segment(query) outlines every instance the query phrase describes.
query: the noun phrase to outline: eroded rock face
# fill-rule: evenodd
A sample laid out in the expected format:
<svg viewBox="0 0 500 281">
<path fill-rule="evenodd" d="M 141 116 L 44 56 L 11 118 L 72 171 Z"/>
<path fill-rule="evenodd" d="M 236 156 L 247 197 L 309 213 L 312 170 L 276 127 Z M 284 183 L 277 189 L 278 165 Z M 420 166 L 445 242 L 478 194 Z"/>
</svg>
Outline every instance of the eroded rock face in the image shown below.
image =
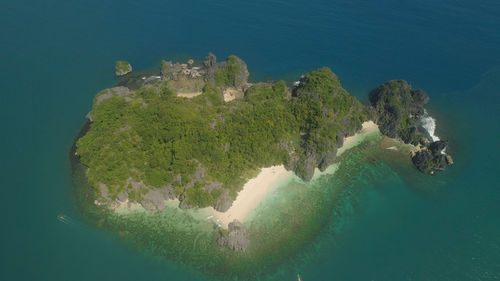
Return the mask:
<svg viewBox="0 0 500 281">
<path fill-rule="evenodd" d="M 412 158 L 412 162 L 413 162 L 417 169 L 424 173 L 433 174 L 437 171 L 443 171 L 448 165 L 452 165 L 453 163 L 452 157 L 450 155 L 443 153 L 443 152 L 447 145 L 446 141 L 438 141 L 431 143 L 428 147 L 416 152 Z"/>
<path fill-rule="evenodd" d="M 168 186 L 157 189 L 151 189 L 142 197 L 141 204 L 145 209 L 152 211 L 162 211 L 166 205 L 166 201 L 175 198 L 174 190 L 172 186 Z"/>
<path fill-rule="evenodd" d="M 234 200 L 235 199 L 231 197 L 228 190 L 223 190 L 222 194 L 219 197 L 216 201 L 213 207 L 214 207 L 214 209 L 220 212 L 224 212 L 228 210 L 231 207 Z"/>
<path fill-rule="evenodd" d="M 381 132 L 388 137 L 400 139 L 406 143 L 410 143 L 414 145 L 422 144 L 423 145 L 430 143 L 431 139 L 419 120 L 421 116 L 425 113 L 424 105 L 428 103 L 429 99 L 428 95 L 424 92 L 420 90 L 413 90 L 408 82 L 401 80 L 392 80 L 385 83 L 370 93 L 369 98 L 372 105 L 375 111 L 376 122 Z"/>
<path fill-rule="evenodd" d="M 225 246 L 235 251 L 245 251 L 248 246 L 250 242 L 249 238 L 249 234 L 245 226 L 240 222 L 235 220 L 229 224 L 227 232 L 223 231 L 220 232 L 220 236 L 217 241 L 218 245 Z"/>
<path fill-rule="evenodd" d="M 232 55 L 233 61 L 232 63 L 237 65 L 238 72 L 235 73 L 234 81 L 234 85 L 233 86 L 238 89 L 245 89 L 248 81 L 249 73 L 246 63 L 238 57 Z M 229 60 L 224 63 L 230 63 L 231 58 L 227 58 Z"/>
<path fill-rule="evenodd" d="M 216 66 L 217 60 L 216 62 L 216 57 L 213 53 L 209 52 L 205 58 L 204 62 L 203 62 L 205 67 L 208 68 L 212 68 Z"/>
<path fill-rule="evenodd" d="M 412 161 L 419 171 L 430 174 L 444 170 L 447 165 L 454 164 L 451 156 L 444 153 L 447 143 L 443 141 L 432 141 L 433 137 L 429 133 L 423 126 L 422 118 L 426 113 L 424 106 L 428 103 L 429 99 L 428 95 L 421 90 L 414 90 L 409 83 L 403 80 L 390 80 L 371 92 L 369 98 L 372 105 L 376 122 L 379 126 L 381 133 L 391 138 L 399 139 L 408 144 L 419 146 L 420 150 L 415 153 L 412 157 Z"/>
<path fill-rule="evenodd" d="M 163 80 L 177 80 L 177 78 L 179 74 L 182 70 L 182 66 L 178 63 L 173 63 L 170 61 L 162 61 L 161 72 L 162 81 Z"/>
<path fill-rule="evenodd" d="M 114 96 L 117 96 L 126 97 L 134 93 L 134 92 L 127 88 L 127 87 L 122 86 L 119 86 L 108 89 L 106 89 L 100 92 L 96 97 L 94 102 L 94 106 L 98 105 L 99 104 L 103 101 L 109 99 Z"/>
</svg>

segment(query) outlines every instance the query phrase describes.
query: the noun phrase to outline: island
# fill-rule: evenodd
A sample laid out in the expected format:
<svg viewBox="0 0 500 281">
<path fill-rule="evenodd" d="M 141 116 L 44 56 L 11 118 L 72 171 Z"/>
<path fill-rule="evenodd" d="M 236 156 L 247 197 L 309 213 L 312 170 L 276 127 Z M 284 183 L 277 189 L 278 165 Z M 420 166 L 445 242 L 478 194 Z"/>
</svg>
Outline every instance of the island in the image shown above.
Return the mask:
<svg viewBox="0 0 500 281">
<path fill-rule="evenodd" d="M 115 64 L 115 74 L 118 76 L 122 76 L 132 71 L 132 67 L 129 62 L 125 61 L 116 61 Z"/>
<path fill-rule="evenodd" d="M 446 152 L 447 142 L 435 138 L 425 127 L 424 118 L 429 118 L 425 106 L 430 99 L 424 91 L 413 89 L 408 82 L 401 80 L 390 80 L 369 93 L 369 102 L 363 103 L 347 92 L 342 86 L 337 76 L 326 66 L 304 75 L 290 86 L 284 81 L 249 82 L 249 73 L 246 63 L 237 56 L 231 55 L 224 61 L 218 62 L 216 56 L 210 52 L 203 61 L 197 62 L 191 59 L 185 63 L 163 61 L 159 75 L 136 77 L 118 86 L 100 91 L 94 98 L 92 109 L 87 116 L 88 123 L 76 143 L 76 156 L 86 168 L 86 179 L 95 191 L 94 205 L 107 209 L 137 205 L 151 212 L 161 212 L 168 202 L 176 202 L 181 209 L 212 208 L 215 215 L 227 212 L 235 203 L 239 194 L 253 191 L 245 186 L 263 172 L 271 178 L 280 173 L 293 173 L 305 182 L 310 181 L 317 172 L 323 172 L 335 162 L 340 150 L 355 133 L 374 128 L 386 136 L 412 146 L 411 160 L 419 171 L 432 175 L 454 162 Z M 250 240 L 245 224 L 233 215 L 221 226 L 217 243 L 235 250 L 245 250 Z M 128 62 L 116 62 L 116 75 L 123 75 L 132 70 Z"/>
</svg>

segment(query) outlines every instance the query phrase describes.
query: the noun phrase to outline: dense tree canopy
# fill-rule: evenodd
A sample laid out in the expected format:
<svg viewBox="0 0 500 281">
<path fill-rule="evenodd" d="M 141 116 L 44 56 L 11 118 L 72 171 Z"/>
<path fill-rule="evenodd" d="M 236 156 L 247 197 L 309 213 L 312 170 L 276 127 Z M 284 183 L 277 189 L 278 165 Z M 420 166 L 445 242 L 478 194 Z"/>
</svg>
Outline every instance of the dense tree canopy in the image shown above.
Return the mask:
<svg viewBox="0 0 500 281">
<path fill-rule="evenodd" d="M 233 86 L 239 82 L 237 76 L 230 73 L 241 71 L 231 61 L 237 59 L 230 57 L 223 68 L 216 73 L 216 85 L 206 84 L 201 95 L 191 99 L 177 97 L 165 81 L 143 87 L 126 95 L 114 95 L 94 105 L 90 115 L 93 121 L 87 134 L 77 141 L 77 151 L 82 163 L 89 167 L 88 178 L 91 185 L 106 184 L 110 189 L 110 193 L 115 195 L 124 190 L 130 194 L 129 199 L 139 201 L 142 195 L 131 189 L 130 180 L 143 183 L 150 189 L 172 186 L 177 196 L 189 201 L 189 205 L 202 206 L 213 205 L 224 189 L 229 191 L 233 198 L 247 179 L 262 167 L 291 162 L 293 157 L 298 156 L 297 171 L 300 176 L 301 161 L 306 161 L 307 155 L 313 152 L 319 155 L 325 151 L 335 151 L 339 137 L 354 133 L 366 118 L 364 109 L 359 102 L 342 88 L 338 79 L 328 68 L 322 68 L 307 75 L 291 95 L 284 81 L 255 84 L 245 92 L 245 97 L 227 103 L 223 101 L 221 86 Z M 220 183 L 221 188 L 206 188 L 208 183 Z M 289 143 L 289 147 L 282 147 L 284 142 Z"/>
</svg>

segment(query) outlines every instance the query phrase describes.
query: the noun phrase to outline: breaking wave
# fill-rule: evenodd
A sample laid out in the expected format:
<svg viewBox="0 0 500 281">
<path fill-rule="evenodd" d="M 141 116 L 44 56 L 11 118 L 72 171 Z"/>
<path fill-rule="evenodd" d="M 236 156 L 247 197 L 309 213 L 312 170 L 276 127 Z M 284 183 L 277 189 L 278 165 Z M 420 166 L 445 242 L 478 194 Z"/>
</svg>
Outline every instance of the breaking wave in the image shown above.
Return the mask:
<svg viewBox="0 0 500 281">
<path fill-rule="evenodd" d="M 422 116 L 420 120 L 422 124 L 422 127 L 428 132 L 432 139 L 432 141 L 437 141 L 441 139 L 439 137 L 435 135 L 436 124 L 436 120 L 430 116 L 426 111 L 423 116 Z"/>
</svg>

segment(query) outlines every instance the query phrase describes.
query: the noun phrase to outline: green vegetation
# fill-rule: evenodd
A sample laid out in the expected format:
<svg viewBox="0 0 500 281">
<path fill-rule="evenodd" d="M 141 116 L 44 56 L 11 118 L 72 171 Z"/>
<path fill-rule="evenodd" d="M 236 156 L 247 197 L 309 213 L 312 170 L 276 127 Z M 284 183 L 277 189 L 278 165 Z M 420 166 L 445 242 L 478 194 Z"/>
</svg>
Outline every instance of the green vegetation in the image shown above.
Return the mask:
<svg viewBox="0 0 500 281">
<path fill-rule="evenodd" d="M 239 74 L 241 70 L 241 59 L 231 54 L 227 59 L 222 69 L 216 70 L 215 77 L 216 85 L 219 86 L 235 87 L 239 85 L 239 84 L 243 82 Z"/>
<path fill-rule="evenodd" d="M 115 66 L 115 70 L 117 74 L 120 73 L 126 73 L 131 71 L 131 67 L 129 63 L 130 62 L 124 61 L 116 61 Z"/>
<path fill-rule="evenodd" d="M 292 99 L 291 108 L 294 115 L 299 125 L 302 138 L 300 147 L 304 152 L 300 157 L 296 171 L 299 176 L 306 177 L 306 167 L 302 166 L 307 163 L 307 157 L 314 153 L 317 158 L 329 154 L 331 159 L 335 153 L 340 138 L 352 134 L 361 128 L 362 122 L 368 119 L 366 110 L 357 99 L 348 94 L 342 87 L 336 75 L 328 68 L 324 67 L 306 75 L 302 84 L 298 88 L 295 93 L 296 98 Z M 326 168 L 330 163 L 320 160 L 317 164 L 320 169 Z M 314 160 L 318 162 L 318 158 Z"/>
<path fill-rule="evenodd" d="M 428 102 L 429 98 L 422 90 L 413 90 L 408 82 L 401 80 L 392 80 L 385 83 L 373 91 L 370 95 L 370 100 L 377 113 L 378 119 L 378 123 L 382 132 L 389 137 L 402 139 L 406 143 L 410 143 L 416 145 L 420 143 L 425 143 L 426 137 L 418 128 L 420 126 L 418 120 L 425 112 L 424 105 Z"/>
<path fill-rule="evenodd" d="M 113 196 L 125 189 L 129 194 L 129 200 L 138 202 L 145 191 L 136 192 L 128 182 L 142 182 L 150 188 L 172 187 L 177 197 L 187 202 L 189 206 L 212 206 L 226 189 L 233 198 L 247 179 L 262 167 L 290 162 L 292 155 L 290 148 L 300 157 L 298 172 L 307 154 L 313 152 L 319 154 L 336 149 L 337 136 L 355 132 L 367 117 L 360 103 L 342 88 L 336 76 L 327 68 L 322 68 L 307 75 L 301 87 L 290 98 L 284 81 L 256 84 L 246 91 L 244 99 L 237 99 L 229 103 L 223 102 L 221 90 L 210 84 L 206 84 L 201 95 L 191 99 L 177 97 L 166 82 L 147 85 L 125 96 L 113 96 L 94 105 L 90 115 L 93 121 L 87 134 L 77 141 L 77 152 L 82 163 L 89 168 L 87 175 L 90 184 L 97 188 L 101 182 L 109 187 L 109 193 Z M 217 73 L 217 84 L 236 85 L 238 75 L 232 76 L 238 71 L 232 62 L 238 58 L 229 57 L 223 69 Z M 209 189 L 205 187 L 212 183 L 220 183 L 221 188 Z M 279 145 L 285 142 L 291 144 L 288 150 Z"/>
</svg>

